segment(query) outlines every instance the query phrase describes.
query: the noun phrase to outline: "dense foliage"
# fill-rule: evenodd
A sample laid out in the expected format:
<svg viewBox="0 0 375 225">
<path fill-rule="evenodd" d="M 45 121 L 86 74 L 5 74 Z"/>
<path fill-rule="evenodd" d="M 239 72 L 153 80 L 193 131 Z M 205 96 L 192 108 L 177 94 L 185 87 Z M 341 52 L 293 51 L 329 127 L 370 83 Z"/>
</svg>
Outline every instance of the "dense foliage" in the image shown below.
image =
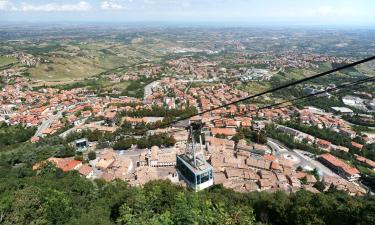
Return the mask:
<svg viewBox="0 0 375 225">
<path fill-rule="evenodd" d="M 197 109 L 196 108 L 192 106 L 186 107 L 183 109 L 168 109 L 164 107 L 160 107 L 155 105 L 150 108 L 144 108 L 137 110 L 126 111 L 122 114 L 123 116 L 138 117 L 165 117 L 165 120 L 169 119 L 173 119 L 177 117 L 184 118 L 184 117 L 188 117 L 197 113 Z"/>
<path fill-rule="evenodd" d="M 375 217 L 375 199 L 371 197 L 360 198 L 352 197 L 334 190 L 326 194 L 314 194 L 302 191 L 290 195 L 280 192 L 274 194 L 264 193 L 254 193 L 246 194 L 238 193 L 216 186 L 206 191 L 195 193 L 171 184 L 166 181 L 156 181 L 148 183 L 142 188 L 130 187 L 124 182 L 118 180 L 110 183 L 99 180 L 93 182 L 81 177 L 75 172 L 64 173 L 50 164 L 37 173 L 25 168 L 23 173 L 2 166 L 0 170 L 14 171 L 6 178 L 0 178 L 0 223 L 5 224 L 144 224 L 274 224 L 282 225 L 325 224 L 335 225 L 356 224 L 371 224 Z"/>
<path fill-rule="evenodd" d="M 349 116 L 350 115 L 346 115 L 342 116 L 343 119 L 353 124 L 354 124 L 367 127 L 375 127 L 375 120 L 371 119 L 366 119 L 361 117 L 357 115 Z"/>
<path fill-rule="evenodd" d="M 116 150 L 124 150 L 128 149 L 133 145 L 137 145 L 138 148 L 150 148 L 153 146 L 159 146 L 169 147 L 173 146 L 176 142 L 174 138 L 172 136 L 164 134 L 158 134 L 156 135 L 152 135 L 143 137 L 138 139 L 132 138 L 126 138 L 122 140 L 117 141 L 114 145 L 113 148 Z"/>
<path fill-rule="evenodd" d="M 345 147 L 351 148 L 351 139 L 348 137 L 340 134 L 328 128 L 320 128 L 317 126 L 310 126 L 294 121 L 287 121 L 281 124 L 295 129 L 311 135 L 318 138 L 330 141 L 331 142 L 336 145 L 347 146 Z"/>
<path fill-rule="evenodd" d="M 244 139 L 250 142 L 253 142 L 261 144 L 266 144 L 267 142 L 267 137 L 265 133 L 265 132 L 261 131 L 263 132 L 254 131 L 249 128 L 241 128 L 237 129 L 237 132 L 235 136 L 231 139 L 237 143 L 239 140 Z"/>
<path fill-rule="evenodd" d="M 28 140 L 34 135 L 36 131 L 36 127 L 26 127 L 22 125 L 21 124 L 17 125 L 10 126 L 5 123 L 0 123 L 0 147 L 3 146 L 15 144 L 27 141 Z"/>
<path fill-rule="evenodd" d="M 143 188 L 135 187 L 129 187 L 124 181 L 116 181 L 109 183 L 99 180 L 93 182 L 79 176 L 77 172 L 64 173 L 60 170 L 49 164 L 38 172 L 30 170 L 33 164 L 52 156 L 58 156 L 70 151 L 65 141 L 56 137 L 50 137 L 35 144 L 27 143 L 12 146 L 12 149 L 1 153 L 0 162 L 0 224 L 155 224 L 282 224 L 296 225 L 311 224 L 370 224 L 375 218 L 375 199 L 371 197 L 357 198 L 333 190 L 326 194 L 314 194 L 302 191 L 289 195 L 282 193 L 269 194 L 263 192 L 246 194 L 238 193 L 225 189 L 220 186 L 215 186 L 209 190 L 198 193 L 191 192 L 184 188 L 173 185 L 166 181 L 156 181 L 146 184 Z"/>
<path fill-rule="evenodd" d="M 294 140 L 294 138 L 289 135 L 278 131 L 274 125 L 272 124 L 267 126 L 266 127 L 267 136 L 274 139 L 278 140 L 286 145 L 286 147 L 290 148 L 291 149 L 299 149 L 310 152 L 316 154 L 320 154 L 322 151 L 317 148 L 318 147 L 314 145 L 310 145 L 306 142 L 299 142 Z"/>
</svg>

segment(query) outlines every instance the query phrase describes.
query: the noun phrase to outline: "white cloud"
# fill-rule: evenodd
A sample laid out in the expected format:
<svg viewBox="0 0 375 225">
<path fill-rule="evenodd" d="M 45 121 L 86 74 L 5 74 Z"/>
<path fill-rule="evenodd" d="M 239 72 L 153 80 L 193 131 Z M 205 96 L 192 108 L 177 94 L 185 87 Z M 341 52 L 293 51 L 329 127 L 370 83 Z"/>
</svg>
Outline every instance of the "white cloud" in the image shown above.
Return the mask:
<svg viewBox="0 0 375 225">
<path fill-rule="evenodd" d="M 101 9 L 106 10 L 122 10 L 126 9 L 125 5 L 119 1 L 113 0 L 103 0 L 100 6 Z"/>
<path fill-rule="evenodd" d="M 147 4 L 156 4 L 157 2 L 153 0 L 144 0 L 144 3 Z"/>
<path fill-rule="evenodd" d="M 11 8 L 11 4 L 10 1 L 6 0 L 0 0 L 0 11 L 2 10 L 6 10 Z"/>
<path fill-rule="evenodd" d="M 30 12 L 74 12 L 87 11 L 91 9 L 92 8 L 90 4 L 89 3 L 85 1 L 81 1 L 74 4 L 60 4 L 56 3 L 38 4 L 31 4 L 24 2 L 18 5 L 13 4 L 9 1 L 4 0 L 0 0 L 0 10 L 5 11 L 9 11 Z"/>
</svg>

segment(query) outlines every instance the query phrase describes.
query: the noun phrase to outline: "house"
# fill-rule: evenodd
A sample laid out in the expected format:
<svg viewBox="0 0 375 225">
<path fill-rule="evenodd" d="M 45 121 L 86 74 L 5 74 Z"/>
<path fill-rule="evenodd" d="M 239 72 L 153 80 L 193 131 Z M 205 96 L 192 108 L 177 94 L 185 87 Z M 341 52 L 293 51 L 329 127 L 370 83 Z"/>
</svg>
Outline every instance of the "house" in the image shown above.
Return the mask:
<svg viewBox="0 0 375 225">
<path fill-rule="evenodd" d="M 341 176 L 345 178 L 350 181 L 352 181 L 356 180 L 360 177 L 360 173 L 356 168 L 349 165 L 340 160 L 334 156 L 328 153 L 324 154 L 323 154 L 318 158 L 320 162 L 321 162 L 328 167 Z"/>
<path fill-rule="evenodd" d="M 115 175 L 112 173 L 104 172 L 101 177 L 101 179 L 105 180 L 105 181 L 109 182 L 115 179 Z"/>
<path fill-rule="evenodd" d="M 166 149 L 160 150 L 158 146 L 152 146 L 150 150 L 146 156 L 146 158 L 148 166 L 153 167 L 166 167 L 175 166 L 176 164 L 176 153 L 175 149 Z"/>
<path fill-rule="evenodd" d="M 352 147 L 353 147 L 359 150 L 362 150 L 363 146 L 363 145 L 353 141 L 351 143 Z"/>
<path fill-rule="evenodd" d="M 296 177 L 289 175 L 286 176 L 289 182 L 289 183 L 292 187 L 293 188 L 301 188 L 301 184 L 300 180 Z"/>
<path fill-rule="evenodd" d="M 235 128 L 218 128 L 214 127 L 216 128 L 211 128 L 211 134 L 214 136 L 219 135 L 223 135 L 229 137 L 229 138 L 234 136 L 236 133 L 236 132 Z"/>
<path fill-rule="evenodd" d="M 246 159 L 246 164 L 250 167 L 256 168 L 258 169 L 269 170 L 271 166 L 271 161 L 266 160 L 259 158 L 250 157 Z"/>
<path fill-rule="evenodd" d="M 272 188 L 272 186 L 271 182 L 267 179 L 260 179 L 258 182 L 259 186 L 261 190 L 267 190 Z"/>
<path fill-rule="evenodd" d="M 104 114 L 105 121 L 109 124 L 112 124 L 113 123 L 115 118 L 117 114 L 117 112 L 115 111 L 106 111 Z"/>
<path fill-rule="evenodd" d="M 235 143 L 231 140 L 218 138 L 214 137 L 207 137 L 205 141 L 206 143 L 207 150 L 210 152 L 231 153 L 233 153 Z"/>
<path fill-rule="evenodd" d="M 92 178 L 93 178 L 94 174 L 93 168 L 90 166 L 85 164 L 83 165 L 80 167 L 79 166 L 78 172 L 83 176 L 89 179 Z"/>
<path fill-rule="evenodd" d="M 226 182 L 227 178 L 225 174 L 222 172 L 217 172 L 213 174 L 214 180 L 214 184 L 224 184 L 222 183 Z"/>
<path fill-rule="evenodd" d="M 29 140 L 33 143 L 38 142 L 40 139 L 40 137 L 36 136 L 34 136 Z"/>
<path fill-rule="evenodd" d="M 265 145 L 255 144 L 252 145 L 252 149 L 251 151 L 252 153 L 262 155 L 271 154 L 271 152 L 270 148 Z"/>
<path fill-rule="evenodd" d="M 53 164 L 58 168 L 59 168 L 65 172 L 67 172 L 73 170 L 77 170 L 82 166 L 82 162 L 71 158 L 58 158 L 52 157 L 50 158 L 49 158 L 45 161 L 38 163 L 34 164 L 32 169 L 35 170 L 39 169 L 42 166 L 46 164 L 46 162 L 49 162 Z"/>
<path fill-rule="evenodd" d="M 327 151 L 331 151 L 332 147 L 331 146 L 331 142 L 321 139 L 318 139 L 317 137 L 316 142 L 317 146 L 321 149 Z"/>
<path fill-rule="evenodd" d="M 348 129 L 346 128 L 341 128 L 339 129 L 340 133 L 341 134 L 352 139 L 356 137 L 356 132 Z"/>
<path fill-rule="evenodd" d="M 263 155 L 270 154 L 271 152 L 270 148 L 268 146 L 254 143 L 250 145 L 248 145 L 244 139 L 242 139 L 238 142 L 237 147 L 237 156 L 250 156 L 250 154 Z"/>
<path fill-rule="evenodd" d="M 331 145 L 333 150 L 347 152 L 349 152 L 349 148 L 342 146 L 340 146 L 334 145 L 333 144 Z"/>
<path fill-rule="evenodd" d="M 373 170 L 375 170 L 375 162 L 371 160 L 361 156 L 357 155 L 356 154 L 356 159 L 359 163 L 360 162 L 366 166 L 372 169 Z"/>
<path fill-rule="evenodd" d="M 114 163 L 115 162 L 117 153 L 113 150 L 108 149 L 104 151 L 103 151 L 100 157 L 100 159 L 96 164 L 95 166 L 99 169 L 104 171 L 110 168 Z"/>
<path fill-rule="evenodd" d="M 349 195 L 354 196 L 362 196 L 366 194 L 366 190 L 360 186 L 339 177 L 328 176 L 324 176 L 322 181 L 324 182 L 326 188 L 325 191 L 328 190 L 331 185 L 335 187 L 338 190 L 344 191 L 348 193 Z"/>
<path fill-rule="evenodd" d="M 56 167 L 60 168 L 61 169 L 65 172 L 67 172 L 73 170 L 77 170 L 82 164 L 82 162 L 80 161 L 68 158 L 50 158 L 46 160 L 50 162 L 51 162 L 56 165 Z"/>
<path fill-rule="evenodd" d="M 111 168 L 111 172 L 114 173 L 115 177 L 116 178 L 121 179 L 125 179 L 128 173 L 132 170 L 133 166 L 133 161 L 129 158 L 121 156 L 118 156 L 113 164 Z"/>
</svg>

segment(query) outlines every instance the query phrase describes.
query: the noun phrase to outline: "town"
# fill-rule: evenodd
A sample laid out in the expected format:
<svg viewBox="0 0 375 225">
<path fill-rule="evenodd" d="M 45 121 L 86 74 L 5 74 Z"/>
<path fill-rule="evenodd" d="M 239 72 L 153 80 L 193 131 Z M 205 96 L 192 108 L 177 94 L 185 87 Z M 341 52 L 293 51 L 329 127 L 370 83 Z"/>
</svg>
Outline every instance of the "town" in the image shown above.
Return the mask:
<svg viewBox="0 0 375 225">
<path fill-rule="evenodd" d="M 273 72 L 257 69 L 233 69 L 217 66 L 222 62 L 194 60 L 185 58 L 167 61 L 165 67 L 149 64 L 126 71 L 104 74 L 95 79 L 116 83 L 124 81 L 140 81 L 142 77 L 153 80 L 143 87 L 142 97 L 116 94 L 116 87 L 109 92 L 99 93 L 84 86 L 75 88 L 61 89 L 44 85 L 30 85 L 32 79 L 23 75 L 32 62 L 23 67 L 7 68 L 0 73 L 1 77 L 7 84 L 2 89 L 1 98 L 0 120 L 9 126 L 23 125 L 36 131 L 28 140 L 34 144 L 48 137 L 56 136 L 68 142 L 73 151 L 65 155 L 70 157 L 51 157 L 34 165 L 36 171 L 49 162 L 66 172 L 74 170 L 88 179 L 102 179 L 106 181 L 121 179 L 132 185 L 141 186 L 152 180 L 167 179 L 178 185 L 186 185 L 176 172 L 176 156 L 185 153 L 187 146 L 188 132 L 185 125 L 177 124 L 161 128 L 162 124 L 182 115 L 192 115 L 212 109 L 246 97 L 250 94 L 244 89 L 233 88 L 242 83 L 257 81 L 269 81 L 272 77 L 271 73 L 277 74 L 289 67 L 307 68 L 316 66 L 305 62 L 351 62 L 351 59 L 316 56 L 303 56 L 304 63 L 295 66 L 289 61 L 293 55 L 288 52 L 289 56 L 279 61 L 263 61 Z M 213 168 L 213 183 L 241 192 L 265 191 L 272 192 L 279 190 L 293 192 L 303 189 L 316 193 L 327 191 L 331 186 L 344 191 L 351 195 L 364 195 L 371 192 L 371 188 L 358 180 L 375 170 L 375 162 L 365 157 L 364 146 L 375 142 L 375 135 L 369 130 L 364 131 L 353 125 L 353 121 L 374 121 L 372 113 L 375 100 L 369 92 L 354 92 L 352 96 L 344 95 L 340 105 L 332 105 L 326 110 L 311 106 L 287 106 L 275 109 L 260 109 L 257 103 L 241 103 L 193 117 L 189 120 L 203 122 L 202 132 L 204 156 Z M 322 91 L 305 86 L 303 92 L 312 93 Z M 147 133 L 150 138 L 146 139 L 136 132 Z M 330 100 L 330 94 L 320 96 Z M 254 60 L 246 63 L 258 64 Z M 234 79 L 229 84 L 226 79 Z"/>
<path fill-rule="evenodd" d="M 347 1 L 316 1 L 172 0 L 59 0 L 0 0 L 0 224 L 9 225 L 202 225 L 369 225 L 375 222 L 375 78 L 375 3 L 369 0 Z"/>
</svg>

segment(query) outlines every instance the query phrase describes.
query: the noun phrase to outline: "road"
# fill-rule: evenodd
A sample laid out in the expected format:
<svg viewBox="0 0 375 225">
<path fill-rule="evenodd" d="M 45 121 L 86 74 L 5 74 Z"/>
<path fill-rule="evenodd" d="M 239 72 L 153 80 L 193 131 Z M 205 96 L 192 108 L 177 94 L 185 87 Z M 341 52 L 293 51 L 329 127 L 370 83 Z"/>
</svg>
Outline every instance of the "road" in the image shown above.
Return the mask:
<svg viewBox="0 0 375 225">
<path fill-rule="evenodd" d="M 152 89 L 159 86 L 160 84 L 160 82 L 159 81 L 156 81 L 152 82 L 144 87 L 144 100 L 151 95 L 152 95 L 153 92 Z"/>
<path fill-rule="evenodd" d="M 42 121 L 41 125 L 39 125 L 37 130 L 35 134 L 34 133 L 34 137 L 38 137 L 42 136 L 43 132 L 50 127 L 53 122 L 53 121 L 57 120 L 61 118 L 63 113 L 68 110 L 73 108 L 77 105 L 75 104 L 72 105 L 67 107 L 59 111 L 55 114 L 54 115 L 50 115 L 46 120 Z"/>
<path fill-rule="evenodd" d="M 335 173 L 333 172 L 328 168 L 315 159 L 315 155 L 305 151 L 294 149 L 293 152 L 295 152 L 299 157 L 303 158 L 305 162 L 307 162 L 315 168 L 316 168 L 323 173 L 323 175 L 333 176 L 336 177 L 340 177 Z"/>
<path fill-rule="evenodd" d="M 273 146 L 275 150 L 274 151 L 274 155 L 278 157 L 278 158 L 282 158 L 287 159 L 292 161 L 295 168 L 299 167 L 299 166 L 307 170 L 312 170 L 316 168 L 324 175 L 333 176 L 338 177 L 338 175 L 333 172 L 315 159 L 315 155 L 312 154 L 307 152 L 295 149 L 292 150 L 287 147 L 280 142 L 274 139 L 268 138 L 267 140 L 268 144 Z"/>
<path fill-rule="evenodd" d="M 69 134 L 76 131 L 78 129 L 77 126 L 75 126 L 71 128 L 60 134 L 59 133 L 59 137 L 65 138 L 68 134 Z M 83 125 L 85 123 L 88 118 L 84 118 L 82 121 Z M 100 123 L 105 122 L 103 121 L 97 121 Z"/>
</svg>

